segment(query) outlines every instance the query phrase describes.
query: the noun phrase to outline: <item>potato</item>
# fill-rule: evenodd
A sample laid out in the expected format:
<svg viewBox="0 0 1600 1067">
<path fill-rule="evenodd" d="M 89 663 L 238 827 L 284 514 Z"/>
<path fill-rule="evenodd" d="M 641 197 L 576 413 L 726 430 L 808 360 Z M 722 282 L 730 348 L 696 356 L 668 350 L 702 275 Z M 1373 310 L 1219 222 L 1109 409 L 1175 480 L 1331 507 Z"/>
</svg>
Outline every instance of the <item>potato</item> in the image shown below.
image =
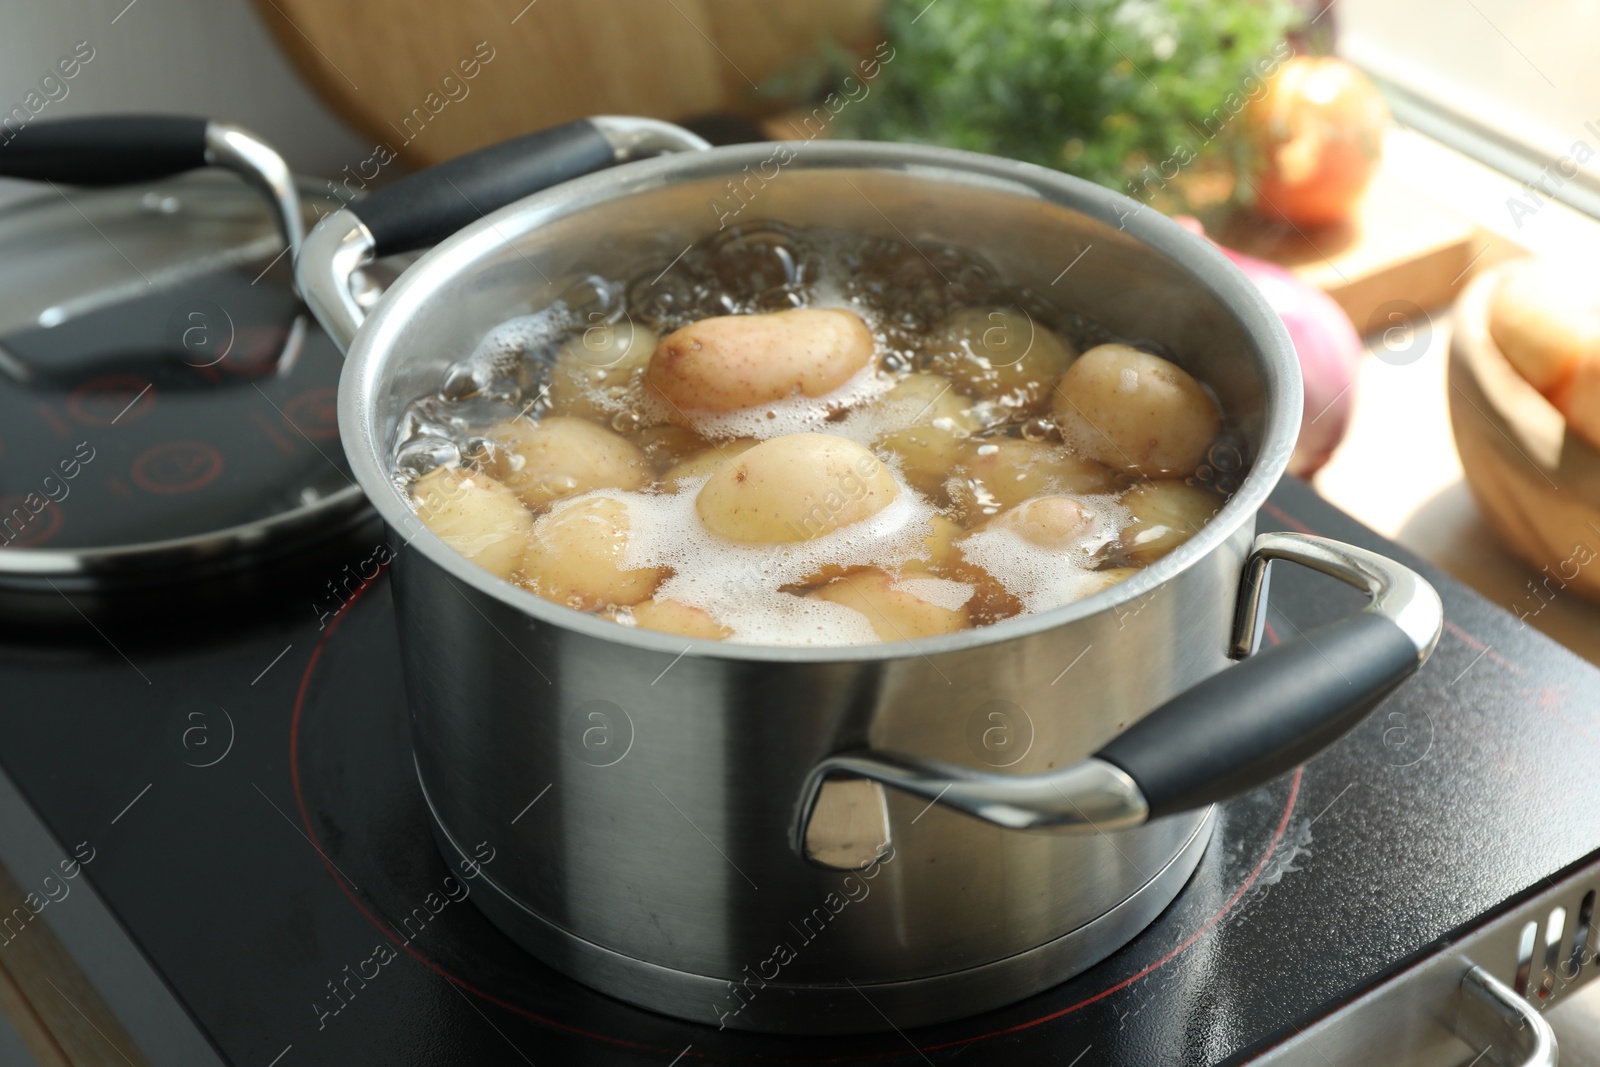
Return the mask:
<svg viewBox="0 0 1600 1067">
<path fill-rule="evenodd" d="M 723 640 L 733 636 L 733 631 L 717 622 L 707 611 L 674 600 L 653 598 L 633 606 L 630 610 L 633 624 L 639 628 L 688 637 L 712 640 Z"/>
<path fill-rule="evenodd" d="M 933 494 L 962 456 L 962 444 L 978 426 L 969 402 L 946 378 L 929 374 L 911 374 L 902 379 L 877 402 L 881 418 L 891 427 L 876 439 L 875 446 L 899 457 L 907 481 L 925 492 Z"/>
<path fill-rule="evenodd" d="M 972 402 L 956 389 L 950 379 L 935 374 L 911 373 L 899 379 L 894 386 L 875 401 L 882 421 L 891 428 L 931 425 L 947 422 L 953 427 L 970 432 L 979 428 L 980 422 L 972 412 Z"/>
<path fill-rule="evenodd" d="M 860 317 L 846 310 L 796 309 L 767 314 L 707 318 L 671 333 L 660 342 L 650 360 L 644 379 L 649 389 L 666 402 L 671 422 L 693 428 L 696 415 L 727 413 L 777 401 L 798 394 L 813 398 L 833 392 L 868 365 L 875 353 L 874 337 Z"/>
<path fill-rule="evenodd" d="M 1600 360 L 1600 290 L 1595 287 L 1592 269 L 1554 261 L 1529 259 L 1509 265 L 1491 294 L 1488 310 L 1489 334 L 1513 367 L 1542 394 L 1554 398 L 1574 377 L 1584 360 Z"/>
<path fill-rule="evenodd" d="M 1214 401 L 1191 375 L 1165 359 L 1122 344 L 1104 344 L 1085 352 L 1059 379 L 1053 399 L 1053 413 L 1064 440 L 1082 454 L 1120 470 L 1140 473 L 1147 477 L 1190 474 L 1201 463 L 1220 428 L 1220 414 Z"/>
<path fill-rule="evenodd" d="M 658 342 L 656 335 L 647 328 L 626 322 L 592 327 L 562 345 L 556 354 L 550 372 L 547 397 L 553 414 L 608 421 L 616 412 L 632 405 L 628 403 L 630 390 L 645 367 Z"/>
<path fill-rule="evenodd" d="M 503 579 L 521 568 L 533 528 L 533 516 L 510 489 L 488 476 L 451 467 L 437 469 L 417 480 L 411 490 L 419 519 L 451 548 Z"/>
<path fill-rule="evenodd" d="M 981 438 L 966 442 L 965 457 L 955 470 L 950 489 L 952 501 L 970 523 L 1017 505 L 1033 497 L 1049 493 L 1093 494 L 1111 490 L 1115 484 L 1114 474 L 1099 462 L 1082 458 L 1063 446 L 1011 438 Z"/>
<path fill-rule="evenodd" d="M 668 425 L 659 425 L 636 431 L 629 435 L 629 439 L 638 447 L 649 464 L 658 471 L 664 471 L 698 453 L 708 449 L 709 443 L 698 435 L 684 428 Z"/>
<path fill-rule="evenodd" d="M 650 597 L 668 570 L 661 568 L 622 569 L 621 563 L 629 535 L 630 521 L 626 504 L 610 497 L 587 497 L 560 504 L 534 522 L 531 541 L 523 563 L 525 581 L 539 596 L 583 611 L 615 605 L 635 605 Z"/>
<path fill-rule="evenodd" d="M 644 486 L 652 472 L 643 454 L 631 442 L 606 428 L 581 419 L 559 416 L 549 416 L 537 421 L 522 418 L 507 420 L 492 426 L 487 435 L 495 443 L 494 473 L 530 507 L 535 509 L 560 498 L 602 488 L 635 489 Z"/>
<path fill-rule="evenodd" d="M 757 445 L 758 441 L 752 438 L 739 438 L 733 440 L 717 442 L 677 463 L 666 472 L 662 479 L 663 487 L 672 492 L 676 492 L 684 482 L 709 476 L 726 463 L 736 458 Z"/>
<path fill-rule="evenodd" d="M 1077 356 L 1069 342 L 1021 310 L 1006 308 L 967 308 L 948 317 L 922 360 L 925 367 L 949 378 L 963 393 L 976 398 L 992 399 L 1019 411 L 1041 410 L 1047 406 L 1051 387 Z"/>
<path fill-rule="evenodd" d="M 905 570 L 922 569 L 941 572 L 959 563 L 961 557 L 956 541 L 967 530 L 958 523 L 942 515 L 936 514 L 930 517 L 931 533 L 922 541 L 922 551 L 913 560 L 908 561 Z"/>
<path fill-rule="evenodd" d="M 1208 490 L 1190 485 L 1180 480 L 1160 480 L 1141 484 L 1127 491 L 1120 500 L 1130 513 L 1132 522 L 1120 532 L 1124 555 L 1142 565 L 1149 565 L 1183 544 L 1202 528 L 1226 501 Z"/>
<path fill-rule="evenodd" d="M 808 593 L 809 597 L 825 600 L 852 608 L 867 617 L 880 640 L 891 641 L 952 633 L 970 627 L 970 617 L 965 604 L 954 608 L 939 605 L 916 595 L 919 582 L 940 583 L 958 596 L 963 595 L 956 584 L 919 576 L 900 580 L 879 569 L 871 568 L 852 572 Z"/>
<path fill-rule="evenodd" d="M 988 529 L 1006 529 L 1038 547 L 1056 550 L 1072 549 L 1093 526 L 1094 513 L 1076 498 L 1064 495 L 1047 495 L 1033 498 L 994 516 L 983 525 Z"/>
<path fill-rule="evenodd" d="M 1560 390 L 1554 399 L 1557 407 L 1565 416 L 1568 426 L 1596 448 L 1600 450 L 1600 352 L 1579 363 L 1570 383 Z"/>
<path fill-rule="evenodd" d="M 844 439 L 821 434 L 793 434 L 762 442 L 715 471 L 696 497 L 696 510 L 708 529 L 729 540 L 748 543 L 781 543 L 811 540 L 873 516 L 894 501 L 900 489 L 887 467 L 866 448 Z"/>
</svg>

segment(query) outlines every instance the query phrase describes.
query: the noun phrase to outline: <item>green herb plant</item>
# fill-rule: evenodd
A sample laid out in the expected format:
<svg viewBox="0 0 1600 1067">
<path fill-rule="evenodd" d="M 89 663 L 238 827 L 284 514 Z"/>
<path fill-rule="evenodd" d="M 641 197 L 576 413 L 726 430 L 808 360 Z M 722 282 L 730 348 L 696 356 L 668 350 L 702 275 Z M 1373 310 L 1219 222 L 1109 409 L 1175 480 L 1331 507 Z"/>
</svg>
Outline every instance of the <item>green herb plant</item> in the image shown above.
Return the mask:
<svg viewBox="0 0 1600 1067">
<path fill-rule="evenodd" d="M 1265 79 L 1293 53 L 1284 38 L 1295 17 L 1286 0 L 932 0 L 887 0 L 882 21 L 895 53 L 866 97 L 842 111 L 836 135 L 930 143 L 1010 157 L 1066 171 L 1166 207 L 1182 206 L 1181 185 L 1171 181 L 1182 171 L 1227 163 L 1244 107 L 1263 93 Z"/>
</svg>

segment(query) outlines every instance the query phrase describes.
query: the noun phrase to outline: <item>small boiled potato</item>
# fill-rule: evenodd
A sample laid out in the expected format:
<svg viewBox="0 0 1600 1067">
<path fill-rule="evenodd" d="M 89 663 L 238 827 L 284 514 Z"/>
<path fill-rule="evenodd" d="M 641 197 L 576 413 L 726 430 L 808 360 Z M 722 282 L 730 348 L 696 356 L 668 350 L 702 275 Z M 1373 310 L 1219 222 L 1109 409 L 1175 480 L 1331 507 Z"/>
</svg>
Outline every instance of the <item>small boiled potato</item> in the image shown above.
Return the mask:
<svg viewBox="0 0 1600 1067">
<path fill-rule="evenodd" d="M 1005 528 L 1033 545 L 1054 550 L 1067 550 L 1076 546 L 1093 527 L 1095 514 L 1077 498 L 1064 495 L 1050 495 L 1032 498 L 993 517 L 984 524 L 986 529 Z"/>
<path fill-rule="evenodd" d="M 929 374 L 911 374 L 902 379 L 877 402 L 879 416 L 890 428 L 876 439 L 875 446 L 897 456 L 907 480 L 925 493 L 934 493 L 962 456 L 962 444 L 979 425 L 971 410 L 971 404 L 945 377 Z"/>
<path fill-rule="evenodd" d="M 1490 297 L 1487 319 L 1490 335 L 1512 366 L 1536 389 L 1552 398 L 1572 379 L 1585 360 L 1600 359 L 1600 292 L 1596 291 L 1592 269 L 1554 260 L 1528 259 L 1507 266 Z"/>
<path fill-rule="evenodd" d="M 696 497 L 696 511 L 709 530 L 730 540 L 748 543 L 781 543 L 811 540 L 874 516 L 895 499 L 900 489 L 888 468 L 869 449 L 844 439 L 822 434 L 793 434 L 762 442 L 715 471 Z"/>
<path fill-rule="evenodd" d="M 922 425 L 891 431 L 878 438 L 875 443 L 877 448 L 898 459 L 900 468 L 907 482 L 928 496 L 936 496 L 952 470 L 963 457 L 967 432 L 936 425 Z"/>
<path fill-rule="evenodd" d="M 418 516 L 429 529 L 454 550 L 501 578 L 508 577 L 522 566 L 532 532 L 534 518 L 512 491 L 491 477 L 451 467 L 437 469 L 417 480 L 411 490 Z"/>
<path fill-rule="evenodd" d="M 634 625 L 640 628 L 687 637 L 714 640 L 723 640 L 733 636 L 733 630 L 722 625 L 706 611 L 675 600 L 652 598 L 630 608 Z"/>
<path fill-rule="evenodd" d="M 1201 529 L 1224 504 L 1224 499 L 1210 491 L 1179 480 L 1161 480 L 1143 483 L 1127 491 L 1120 501 L 1128 509 L 1132 522 L 1121 531 L 1121 542 L 1126 556 L 1142 565 L 1149 565 L 1183 544 Z"/>
<path fill-rule="evenodd" d="M 1169 361 L 1126 345 L 1105 343 L 1085 353 L 1059 378 L 1053 398 L 1053 413 L 1064 440 L 1082 454 L 1120 470 L 1151 476 L 1190 474 L 1202 462 L 1220 428 L 1220 414 L 1213 399 L 1191 375 Z"/>
<path fill-rule="evenodd" d="M 922 551 L 912 560 L 907 563 L 908 568 L 924 568 L 940 572 L 959 563 L 961 559 L 959 548 L 956 543 L 957 539 L 965 533 L 966 529 L 958 523 L 942 515 L 936 514 L 930 517 L 931 532 L 922 542 Z"/>
<path fill-rule="evenodd" d="M 966 443 L 966 454 L 949 486 L 952 500 L 969 522 L 975 522 L 1037 496 L 1050 493 L 1091 494 L 1112 490 L 1116 477 L 1104 465 L 1076 454 L 1060 445 L 1009 438 L 982 438 Z"/>
<path fill-rule="evenodd" d="M 709 442 L 691 431 L 677 426 L 659 425 L 635 431 L 628 436 L 652 467 L 659 471 L 664 471 L 709 447 Z"/>
<path fill-rule="evenodd" d="M 652 472 L 642 452 L 628 440 L 606 428 L 576 417 L 548 416 L 540 420 L 514 419 L 495 424 L 487 435 L 495 443 L 494 473 L 529 506 L 536 509 L 554 500 L 601 488 L 637 489 L 644 485 Z"/>
<path fill-rule="evenodd" d="M 875 353 L 874 337 L 860 317 L 849 311 L 805 308 L 766 314 L 727 316 L 705 319 L 668 334 L 657 347 L 644 374 L 647 387 L 666 402 L 671 422 L 693 428 L 696 414 L 734 412 L 800 394 L 815 398 L 835 391 L 870 363 Z"/>
<path fill-rule="evenodd" d="M 628 321 L 592 327 L 563 344 L 555 355 L 550 372 L 547 397 L 553 414 L 606 421 L 629 404 L 629 394 L 658 343 L 653 331 Z"/>
<path fill-rule="evenodd" d="M 980 428 L 981 423 L 974 413 L 972 401 L 963 395 L 948 378 L 936 374 L 912 373 L 899 379 L 894 386 L 875 401 L 881 422 L 894 429 L 948 423 L 951 428 L 971 432 Z"/>
<path fill-rule="evenodd" d="M 1018 308 L 969 308 L 957 311 L 946 320 L 924 358 L 924 366 L 945 376 L 969 396 L 996 400 L 1017 411 L 1031 411 L 1046 408 L 1053 384 L 1077 356 L 1069 342 Z"/>
<path fill-rule="evenodd" d="M 724 465 L 756 446 L 759 442 L 752 438 L 740 438 L 716 443 L 676 463 L 663 475 L 662 484 L 668 491 L 676 492 L 684 482 L 707 477 Z"/>
<path fill-rule="evenodd" d="M 964 603 L 954 608 L 931 602 L 917 595 L 918 583 L 937 583 L 946 586 L 964 599 L 966 594 L 954 583 L 920 576 L 898 579 L 880 569 L 872 568 L 852 572 L 810 592 L 808 596 L 850 607 L 867 617 L 879 638 L 888 641 L 917 638 L 956 632 L 970 627 L 969 613 Z"/>
<path fill-rule="evenodd" d="M 649 597 L 668 571 L 658 568 L 623 569 L 621 564 L 631 528 L 627 506 L 621 501 L 607 497 L 588 497 L 558 505 L 533 523 L 532 539 L 523 562 L 525 581 L 541 597 L 584 611 L 615 605 L 635 605 Z"/>
</svg>

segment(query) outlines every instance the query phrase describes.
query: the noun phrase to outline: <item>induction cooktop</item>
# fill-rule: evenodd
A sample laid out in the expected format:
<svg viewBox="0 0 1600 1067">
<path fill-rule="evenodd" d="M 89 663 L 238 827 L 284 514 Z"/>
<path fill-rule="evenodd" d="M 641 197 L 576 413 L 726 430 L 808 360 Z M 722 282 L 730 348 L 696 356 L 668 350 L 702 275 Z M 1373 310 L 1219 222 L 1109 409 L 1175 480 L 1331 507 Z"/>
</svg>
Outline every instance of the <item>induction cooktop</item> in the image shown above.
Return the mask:
<svg viewBox="0 0 1600 1067">
<path fill-rule="evenodd" d="M 7 619 L 0 671 L 0 1004 L 70 1061 L 294 1067 L 313 1064 L 779 1064 L 808 1063 L 1114 1065 L 1518 1061 L 1518 1010 L 1531 1015 L 1578 988 L 1592 972 L 1594 887 L 1600 884 L 1600 785 L 1592 771 L 1600 734 L 1600 673 L 1515 618 L 1338 513 L 1302 483 L 1287 479 L 1262 512 L 1259 527 L 1323 533 L 1389 553 L 1434 580 L 1447 610 L 1446 634 L 1426 667 L 1331 751 L 1260 790 L 1219 807 L 1217 832 L 1185 890 L 1150 927 L 1105 962 L 1026 1002 L 939 1026 L 844 1038 L 798 1038 L 720 1031 L 634 1009 L 566 979 L 517 948 L 475 909 L 471 879 L 456 882 L 434 845 L 414 770 L 385 562 L 394 550 L 372 529 L 317 565 L 235 600 L 181 596 L 140 616 L 30 634 L 25 618 Z M 1268 630 L 1309 627 L 1351 611 L 1359 594 L 1301 569 L 1288 569 L 1273 582 Z M 1515 1001 L 1498 1030 L 1475 1026 L 1460 980 L 1476 964 Z"/>
</svg>

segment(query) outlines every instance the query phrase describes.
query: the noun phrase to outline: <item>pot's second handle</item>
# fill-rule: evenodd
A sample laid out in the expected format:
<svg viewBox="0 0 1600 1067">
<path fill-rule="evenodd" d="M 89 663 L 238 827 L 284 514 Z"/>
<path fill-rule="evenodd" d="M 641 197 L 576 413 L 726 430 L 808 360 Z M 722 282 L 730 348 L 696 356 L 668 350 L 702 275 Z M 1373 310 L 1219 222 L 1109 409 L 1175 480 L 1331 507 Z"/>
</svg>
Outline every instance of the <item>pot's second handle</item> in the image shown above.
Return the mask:
<svg viewBox="0 0 1600 1067">
<path fill-rule="evenodd" d="M 373 259 L 427 247 L 512 202 L 558 184 L 624 162 L 660 153 L 709 148 L 705 141 L 687 130 L 658 120 L 618 116 L 601 116 L 580 120 L 494 144 L 412 174 L 355 201 L 320 222 L 308 238 L 296 272 L 301 291 L 327 332 L 345 350 L 365 315 L 349 287 L 354 272 Z"/>
<path fill-rule="evenodd" d="M 482 216 L 528 194 L 604 168 L 616 162 L 616 149 L 594 121 L 586 119 L 516 137 L 446 161 L 396 181 L 349 205 L 349 209 L 366 227 L 373 237 L 373 253 L 377 258 L 431 246 Z"/>
<path fill-rule="evenodd" d="M 1413 570 L 1367 550 L 1313 535 L 1272 533 L 1259 536 L 1245 570 L 1237 614 L 1233 654 L 1251 658 L 1216 674 L 1155 709 L 1087 759 L 1054 773 L 1029 776 L 1002 775 L 939 762 L 876 752 L 844 754 L 824 760 L 812 774 L 801 803 L 794 844 L 803 856 L 810 812 L 825 781 L 834 777 L 867 778 L 1012 829 L 1050 828 L 1091 832 L 1122 828 L 1223 800 L 1256 788 L 1317 754 L 1358 724 L 1374 706 L 1429 657 L 1443 628 L 1442 604 L 1433 588 Z M 1267 568 L 1273 560 L 1296 561 L 1366 590 L 1372 599 L 1365 610 L 1254 655 L 1264 617 Z"/>
</svg>

